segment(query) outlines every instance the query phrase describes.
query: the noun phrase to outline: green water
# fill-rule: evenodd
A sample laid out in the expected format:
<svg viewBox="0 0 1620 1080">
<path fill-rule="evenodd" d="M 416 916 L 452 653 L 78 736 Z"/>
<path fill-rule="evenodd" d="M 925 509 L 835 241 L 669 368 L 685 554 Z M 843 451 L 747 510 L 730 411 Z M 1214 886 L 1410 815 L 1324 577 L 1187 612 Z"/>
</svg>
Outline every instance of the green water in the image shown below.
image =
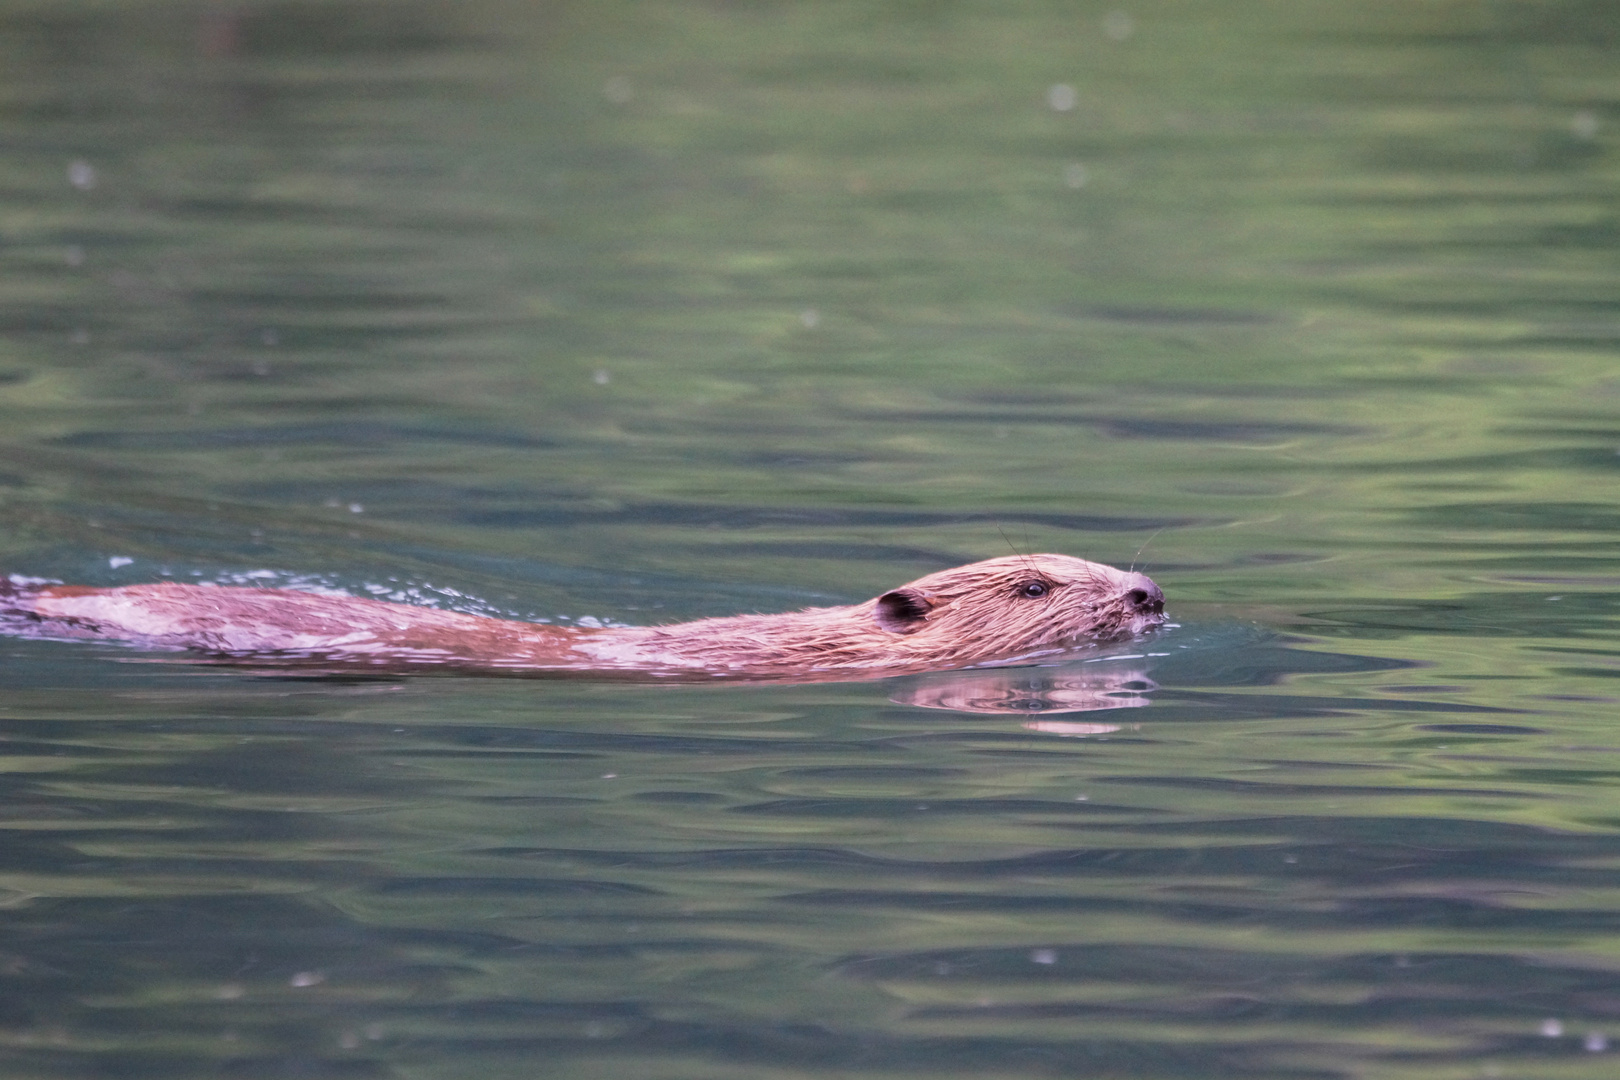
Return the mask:
<svg viewBox="0 0 1620 1080">
<path fill-rule="evenodd" d="M 858 600 L 933 569 L 1013 551 L 1059 551 L 1147 569 L 1178 625 L 1132 655 L 1016 674 L 1032 699 L 1085 679 L 1131 709 L 1023 716 L 922 707 L 962 698 L 972 674 L 815 686 L 656 687 L 573 681 L 283 679 L 159 663 L 115 645 L 0 639 L 0 1074 L 21 1077 L 1367 1077 L 1612 1077 L 1620 1047 L 1620 633 L 1620 8 L 1587 1 L 1005 3 L 31 2 L 0 0 L 0 568 L 93 585 L 176 579 L 311 584 L 530 618 L 640 622 Z"/>
</svg>

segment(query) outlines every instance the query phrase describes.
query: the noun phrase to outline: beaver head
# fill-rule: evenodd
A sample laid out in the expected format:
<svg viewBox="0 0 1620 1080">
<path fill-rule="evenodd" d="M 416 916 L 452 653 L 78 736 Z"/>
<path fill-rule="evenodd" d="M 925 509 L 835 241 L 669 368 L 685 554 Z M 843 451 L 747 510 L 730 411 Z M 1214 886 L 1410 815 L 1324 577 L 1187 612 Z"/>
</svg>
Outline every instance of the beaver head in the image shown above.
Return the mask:
<svg viewBox="0 0 1620 1080">
<path fill-rule="evenodd" d="M 872 620 L 886 632 L 973 652 L 1005 655 L 1072 646 L 1083 642 L 1127 639 L 1164 623 L 1162 590 L 1147 576 L 1056 553 L 992 559 L 935 573 L 884 594 L 869 602 Z"/>
</svg>

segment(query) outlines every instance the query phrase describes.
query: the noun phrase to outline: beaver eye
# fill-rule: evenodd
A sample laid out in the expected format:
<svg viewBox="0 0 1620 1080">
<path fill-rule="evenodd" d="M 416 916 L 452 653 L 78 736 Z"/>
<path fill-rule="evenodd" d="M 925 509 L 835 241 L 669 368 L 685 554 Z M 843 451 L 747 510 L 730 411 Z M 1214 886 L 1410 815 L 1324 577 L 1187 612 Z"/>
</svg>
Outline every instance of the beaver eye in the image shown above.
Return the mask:
<svg viewBox="0 0 1620 1080">
<path fill-rule="evenodd" d="M 1038 581 L 1032 581 L 1023 585 L 1019 591 L 1019 595 L 1028 598 L 1038 598 L 1046 595 L 1048 591 L 1048 587 L 1045 583 Z"/>
</svg>

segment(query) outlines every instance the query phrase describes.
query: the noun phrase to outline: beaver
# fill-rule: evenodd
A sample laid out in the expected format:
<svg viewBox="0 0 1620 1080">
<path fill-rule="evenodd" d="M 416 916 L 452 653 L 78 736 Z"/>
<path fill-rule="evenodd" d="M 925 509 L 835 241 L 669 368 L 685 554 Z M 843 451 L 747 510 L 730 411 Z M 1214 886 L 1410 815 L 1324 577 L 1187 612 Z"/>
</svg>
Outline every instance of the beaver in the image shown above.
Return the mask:
<svg viewBox="0 0 1620 1080">
<path fill-rule="evenodd" d="M 1019 661 L 1139 635 L 1164 623 L 1162 590 L 1147 576 L 1060 554 L 998 557 L 925 576 L 863 603 L 777 614 L 739 615 L 648 627 L 574 628 L 494 618 L 348 596 L 275 589 L 165 583 L 109 588 L 35 584 L 20 578 L 0 579 L 0 631 L 36 637 L 112 639 L 160 650 L 183 650 L 217 662 L 263 666 L 401 671 L 430 670 L 519 674 L 566 673 L 808 680 L 873 677 Z"/>
</svg>

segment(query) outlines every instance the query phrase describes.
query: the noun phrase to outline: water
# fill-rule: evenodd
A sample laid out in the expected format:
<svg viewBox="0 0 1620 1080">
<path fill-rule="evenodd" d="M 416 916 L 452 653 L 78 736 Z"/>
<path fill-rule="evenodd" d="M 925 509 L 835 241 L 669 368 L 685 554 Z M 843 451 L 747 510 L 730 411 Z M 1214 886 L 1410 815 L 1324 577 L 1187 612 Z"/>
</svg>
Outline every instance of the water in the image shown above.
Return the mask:
<svg viewBox="0 0 1620 1080">
<path fill-rule="evenodd" d="M 642 622 L 857 600 L 936 568 L 1016 550 L 1055 550 L 1148 570 L 1179 626 L 1128 654 L 1050 668 L 811 686 L 641 686 L 583 681 L 282 678 L 162 663 L 113 645 L 0 640 L 5 854 L 0 864 L 0 1060 L 8 1076 L 789 1077 L 1610 1077 L 1620 1048 L 1620 738 L 1614 733 L 1620 381 L 1615 212 L 1619 17 L 1604 4 L 991 4 L 34 3 L 0 2 L 0 567 L 93 585 L 172 579 L 311 584 L 529 618 Z"/>
</svg>

